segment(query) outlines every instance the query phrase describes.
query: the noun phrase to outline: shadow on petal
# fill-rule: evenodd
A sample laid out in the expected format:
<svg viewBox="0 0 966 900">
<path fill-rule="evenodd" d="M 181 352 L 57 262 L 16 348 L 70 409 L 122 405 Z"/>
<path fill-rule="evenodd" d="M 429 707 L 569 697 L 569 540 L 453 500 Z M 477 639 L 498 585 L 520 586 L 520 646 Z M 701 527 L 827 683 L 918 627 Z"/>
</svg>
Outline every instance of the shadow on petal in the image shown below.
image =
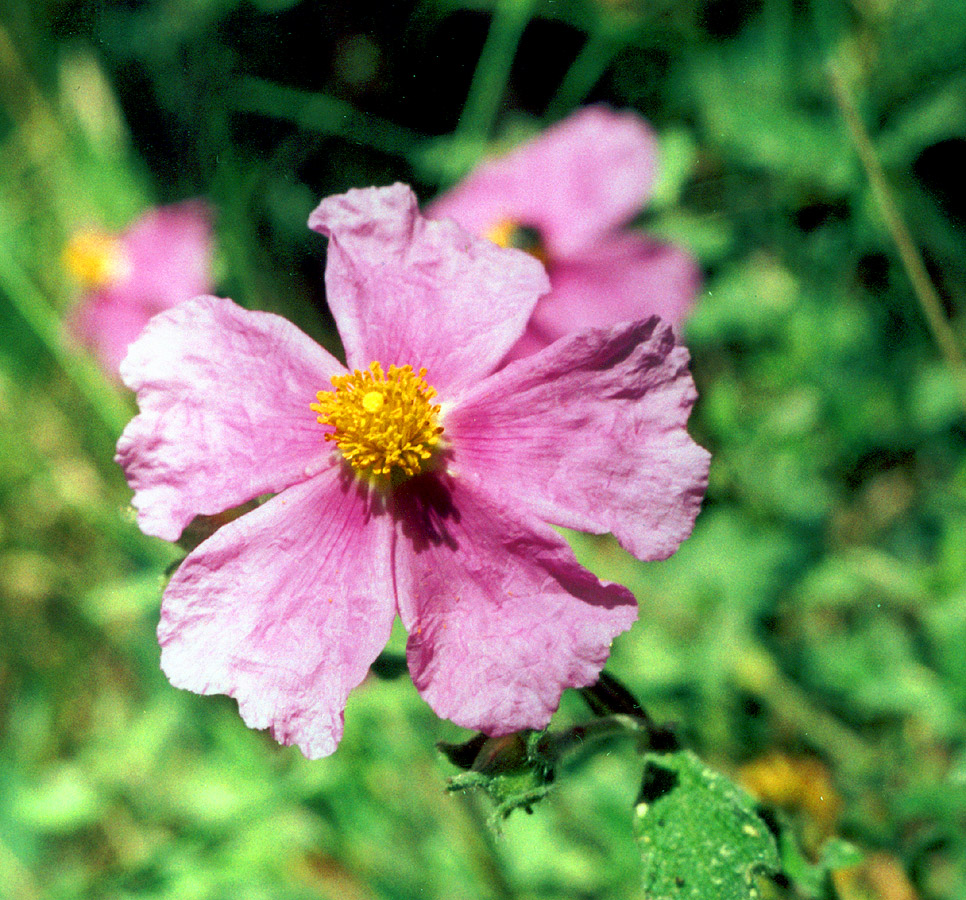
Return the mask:
<svg viewBox="0 0 966 900">
<path fill-rule="evenodd" d="M 460 524 L 461 516 L 453 501 L 453 488 L 449 477 L 440 472 L 432 472 L 411 479 L 399 487 L 393 496 L 394 514 L 400 525 L 403 534 L 411 543 L 415 553 L 425 552 L 431 546 L 444 546 L 456 551 L 460 546 L 453 533 L 453 526 Z"/>
</svg>

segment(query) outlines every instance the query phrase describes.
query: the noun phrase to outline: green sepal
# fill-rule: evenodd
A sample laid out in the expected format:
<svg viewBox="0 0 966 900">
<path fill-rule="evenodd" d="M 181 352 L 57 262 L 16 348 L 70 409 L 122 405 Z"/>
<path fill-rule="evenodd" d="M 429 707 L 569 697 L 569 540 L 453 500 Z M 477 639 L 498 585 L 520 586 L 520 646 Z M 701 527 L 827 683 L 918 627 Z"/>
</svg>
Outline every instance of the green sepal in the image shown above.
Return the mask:
<svg viewBox="0 0 966 900">
<path fill-rule="evenodd" d="M 462 744 L 438 744 L 439 748 L 451 762 L 469 770 L 449 779 L 446 788 L 455 792 L 478 787 L 487 793 L 495 805 L 492 821 L 498 823 L 516 809 L 532 812 L 532 806 L 547 794 L 554 780 L 556 756 L 546 738 L 546 732 L 523 731 L 502 737 L 490 738 L 479 735 Z"/>
</svg>

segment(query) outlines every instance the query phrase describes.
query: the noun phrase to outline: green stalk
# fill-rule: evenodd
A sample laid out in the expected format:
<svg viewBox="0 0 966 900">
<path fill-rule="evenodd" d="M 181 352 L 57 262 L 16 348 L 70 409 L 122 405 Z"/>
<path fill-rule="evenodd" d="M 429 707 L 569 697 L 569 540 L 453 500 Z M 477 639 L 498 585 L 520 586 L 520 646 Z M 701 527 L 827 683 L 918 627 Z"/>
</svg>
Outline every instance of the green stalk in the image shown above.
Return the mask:
<svg viewBox="0 0 966 900">
<path fill-rule="evenodd" d="M 966 362 L 957 343 L 955 334 L 943 311 L 941 302 L 926 269 L 923 259 L 901 214 L 867 131 L 840 68 L 833 62 L 829 62 L 829 72 L 834 96 L 855 149 L 880 209 L 887 229 L 893 241 L 929 328 L 959 391 L 961 403 L 966 411 Z"/>
<path fill-rule="evenodd" d="M 512 65 L 522 34 L 532 15 L 534 0 L 497 0 L 489 31 L 478 61 L 456 132 L 457 139 L 472 141 L 484 141 L 492 134 L 500 106 L 503 100 Z"/>
<path fill-rule="evenodd" d="M 845 724 L 816 704 L 801 687 L 785 675 L 767 649 L 748 646 L 732 654 L 734 662 L 731 673 L 734 683 L 772 707 L 780 717 L 793 725 L 797 732 L 833 760 L 837 769 L 851 777 L 859 777 L 875 768 L 874 749 Z"/>
<path fill-rule="evenodd" d="M 609 66 L 623 43 L 619 34 L 605 25 L 601 25 L 590 33 L 580 52 L 566 73 L 556 93 L 549 103 L 544 118 L 548 123 L 554 121 L 581 103 L 595 86 Z"/>
<path fill-rule="evenodd" d="M 91 406 L 113 440 L 118 438 L 132 415 L 129 405 L 114 386 L 108 382 L 95 362 L 89 355 L 68 345 L 60 318 L 51 307 L 39 289 L 28 277 L 6 247 L 0 245 L 0 291 L 29 326 Z"/>
<path fill-rule="evenodd" d="M 408 157 L 421 139 L 416 133 L 394 123 L 362 112 L 346 102 L 324 94 L 303 91 L 258 78 L 242 78 L 229 100 L 236 110 L 289 121 L 306 130 L 337 136 L 391 155 Z"/>
</svg>

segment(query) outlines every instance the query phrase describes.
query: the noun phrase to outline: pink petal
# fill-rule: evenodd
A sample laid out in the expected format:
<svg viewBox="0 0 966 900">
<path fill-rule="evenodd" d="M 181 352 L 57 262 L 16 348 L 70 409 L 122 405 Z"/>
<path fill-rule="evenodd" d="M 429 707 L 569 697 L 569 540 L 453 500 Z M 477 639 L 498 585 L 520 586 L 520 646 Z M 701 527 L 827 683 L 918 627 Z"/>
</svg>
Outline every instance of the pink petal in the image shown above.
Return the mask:
<svg viewBox="0 0 966 900">
<path fill-rule="evenodd" d="M 152 209 L 134 223 L 124 234 L 122 242 L 130 264 L 128 278 L 113 291 L 125 295 L 130 302 L 140 302 L 154 313 L 199 295 L 209 293 L 212 285 L 211 269 L 212 213 L 205 201 L 191 200 Z"/>
<path fill-rule="evenodd" d="M 512 363 L 460 399 L 447 413 L 445 424 L 453 449 L 452 470 L 466 477 L 478 477 L 487 487 L 525 503 L 537 517 L 563 526 L 596 533 L 611 531 L 622 545 L 641 560 L 667 558 L 690 533 L 706 487 L 709 455 L 689 438 L 685 425 L 697 394 L 687 368 L 688 352 L 677 344 L 671 327 L 655 319 L 588 331 L 564 338 L 537 354 Z"/>
<path fill-rule="evenodd" d="M 431 478 L 412 483 L 395 498 L 403 533 L 396 546 L 395 566 L 400 613 L 410 634 L 407 653 L 412 678 L 422 696 L 436 712 L 462 726 L 497 735 L 546 725 L 559 703 L 563 688 L 593 684 L 606 660 L 613 637 L 630 627 L 637 616 L 637 605 L 632 594 L 620 585 L 604 584 L 577 564 L 569 547 L 551 528 L 457 477 L 447 482 Z"/>
<path fill-rule="evenodd" d="M 152 316 L 165 309 L 211 290 L 211 210 L 203 200 L 191 200 L 181 203 L 152 209 L 135 222 L 120 238 L 124 272 L 119 280 L 88 294 L 78 306 L 68 321 L 68 329 L 96 354 L 104 369 L 115 376 L 130 344 L 137 338 Z"/>
<path fill-rule="evenodd" d="M 173 685 L 203 694 L 223 693 L 237 698 L 241 716 L 250 728 L 269 728 L 278 742 L 298 745 L 309 759 L 332 754 L 342 734 L 343 712 L 348 694 L 365 676 L 370 665 L 387 642 L 395 612 L 390 555 L 392 523 L 389 515 L 369 508 L 358 488 L 343 481 L 342 472 L 332 469 L 292 488 L 222 528 L 187 557 L 165 591 L 158 634 L 162 648 L 161 665 Z"/>
<path fill-rule="evenodd" d="M 311 405 L 318 390 L 330 387 L 330 376 L 345 371 L 338 362 L 291 323 L 273 314 L 246 311 L 229 300 L 203 296 L 156 316 L 129 350 L 120 370 L 124 382 L 137 392 L 141 413 L 128 425 L 118 443 L 116 461 L 123 467 L 132 488 L 140 526 L 146 533 L 174 541 L 194 515 L 218 513 L 264 493 L 275 492 L 335 463 Z"/>
<path fill-rule="evenodd" d="M 683 249 L 635 234 L 625 233 L 605 240 L 575 257 L 554 261 L 549 267 L 552 290 L 538 302 L 523 338 L 508 354 L 508 359 L 521 358 L 574 331 L 644 319 L 656 315 L 677 328 L 684 322 L 700 286 L 700 271 L 694 259 Z"/>
<path fill-rule="evenodd" d="M 105 371 L 116 376 L 129 346 L 141 333 L 155 312 L 138 303 L 131 303 L 113 291 L 99 291 L 88 296 L 71 314 L 67 323 L 68 330 L 93 351 Z"/>
<path fill-rule="evenodd" d="M 656 140 L 648 124 L 631 112 L 620 113 L 598 106 L 580 110 L 522 146 L 500 158 L 484 162 L 461 183 L 435 200 L 426 210 L 431 218 L 451 218 L 473 233 L 483 235 L 506 219 L 538 229 L 552 257 L 568 256 L 586 248 L 610 230 L 628 221 L 640 210 L 650 195 L 656 172 Z"/>
<path fill-rule="evenodd" d="M 326 275 L 327 297 L 346 349 L 349 368 L 363 369 L 376 359 L 386 367 L 393 364 L 428 368 L 427 381 L 437 389 L 471 384 L 494 369 L 511 345 L 518 339 L 537 299 L 550 286 L 542 266 L 523 252 L 498 249 L 492 242 L 471 237 L 449 222 L 430 222 L 419 215 L 412 190 L 398 183 L 392 187 L 356 190 L 324 200 L 309 218 L 310 227 L 330 237 Z"/>
</svg>

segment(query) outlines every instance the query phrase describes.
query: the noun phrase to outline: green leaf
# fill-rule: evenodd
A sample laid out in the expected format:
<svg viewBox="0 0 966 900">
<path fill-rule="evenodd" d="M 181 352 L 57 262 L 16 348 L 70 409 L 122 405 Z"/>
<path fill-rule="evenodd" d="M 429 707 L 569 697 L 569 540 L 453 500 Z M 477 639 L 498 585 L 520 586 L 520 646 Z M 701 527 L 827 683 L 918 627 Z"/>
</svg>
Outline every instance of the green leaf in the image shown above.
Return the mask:
<svg viewBox="0 0 966 900">
<path fill-rule="evenodd" d="M 679 202 L 686 183 L 693 173 L 697 162 L 697 146 L 694 136 L 689 130 L 682 128 L 671 128 L 661 134 L 659 147 L 660 163 L 657 179 L 649 204 L 651 210 L 673 207 Z"/>
<path fill-rule="evenodd" d="M 829 874 L 833 871 L 858 865 L 863 859 L 862 853 L 853 845 L 839 838 L 831 838 L 825 842 L 821 849 L 817 863 L 810 863 L 799 846 L 794 834 L 790 829 L 781 828 L 779 842 L 782 870 L 794 884 L 799 893 L 809 898 L 821 898 L 825 896 Z"/>
<path fill-rule="evenodd" d="M 778 870 L 779 862 L 774 837 L 756 813 L 752 799 L 720 774 L 708 768 L 690 750 L 672 754 L 647 754 L 640 798 L 635 810 L 633 830 L 642 855 L 644 895 L 650 900 L 754 900 L 761 895 L 754 881 L 757 875 Z"/>
</svg>

